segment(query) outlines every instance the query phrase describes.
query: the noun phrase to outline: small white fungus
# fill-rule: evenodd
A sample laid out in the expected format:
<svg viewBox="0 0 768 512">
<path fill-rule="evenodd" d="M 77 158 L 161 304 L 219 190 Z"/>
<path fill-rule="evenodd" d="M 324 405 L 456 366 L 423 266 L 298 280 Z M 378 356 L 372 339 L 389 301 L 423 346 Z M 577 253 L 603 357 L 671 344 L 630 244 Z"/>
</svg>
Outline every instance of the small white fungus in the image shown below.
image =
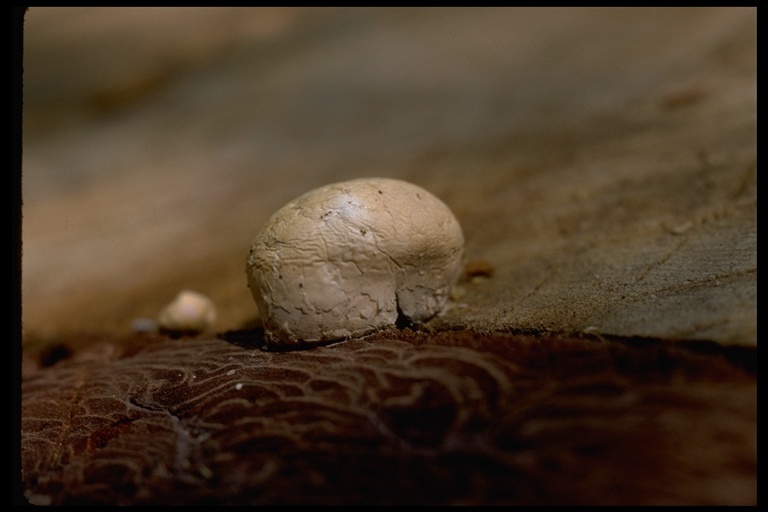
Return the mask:
<svg viewBox="0 0 768 512">
<path fill-rule="evenodd" d="M 199 332 L 211 329 L 215 323 L 217 315 L 215 307 L 211 299 L 200 293 L 192 291 L 184 290 L 169 304 L 161 311 L 158 317 L 158 324 L 161 329 L 174 332 Z"/>
</svg>

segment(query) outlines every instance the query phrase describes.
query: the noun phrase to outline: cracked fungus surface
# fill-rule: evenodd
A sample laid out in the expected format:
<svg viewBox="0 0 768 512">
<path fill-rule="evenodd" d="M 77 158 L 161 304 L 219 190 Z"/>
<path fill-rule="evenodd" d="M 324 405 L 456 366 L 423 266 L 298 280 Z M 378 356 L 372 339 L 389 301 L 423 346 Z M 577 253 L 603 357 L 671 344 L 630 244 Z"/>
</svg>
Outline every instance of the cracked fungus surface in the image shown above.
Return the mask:
<svg viewBox="0 0 768 512">
<path fill-rule="evenodd" d="M 400 319 L 413 323 L 426 321 L 442 310 L 447 303 L 451 287 L 461 272 L 464 239 L 459 222 L 444 203 L 422 188 L 400 180 L 369 178 L 329 185 L 312 191 L 289 203 L 276 213 L 253 241 L 247 262 L 248 282 L 267 330 L 267 341 L 276 344 L 316 342 L 358 336 L 396 323 Z"/>
<path fill-rule="evenodd" d="M 464 503 L 573 504 L 748 503 L 755 499 L 755 368 L 744 367 L 722 353 L 691 352 L 663 344 L 632 347 L 581 340 L 446 332 L 430 335 L 394 330 L 357 340 L 302 351 L 266 352 L 214 338 L 177 339 L 147 338 L 96 344 L 46 368 L 29 369 L 22 384 L 22 469 L 27 498 L 34 503 L 67 504 L 451 504 Z"/>
</svg>

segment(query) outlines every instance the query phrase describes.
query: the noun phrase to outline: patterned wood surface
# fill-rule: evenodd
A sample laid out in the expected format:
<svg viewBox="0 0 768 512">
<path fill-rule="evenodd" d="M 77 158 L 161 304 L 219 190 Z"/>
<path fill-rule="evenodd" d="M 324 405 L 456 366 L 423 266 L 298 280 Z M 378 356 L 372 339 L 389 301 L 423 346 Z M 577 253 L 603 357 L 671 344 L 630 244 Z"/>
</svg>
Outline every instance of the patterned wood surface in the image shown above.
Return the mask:
<svg viewBox="0 0 768 512">
<path fill-rule="evenodd" d="M 713 344 L 683 347 L 661 342 L 629 342 L 505 335 L 483 336 L 460 331 L 427 335 L 405 330 L 303 351 L 268 353 L 257 349 L 263 333 L 238 331 L 220 339 L 207 337 L 173 340 L 151 337 L 97 344 L 45 368 L 33 360 L 23 385 L 22 458 L 26 499 L 39 504 L 439 504 L 740 504 L 756 501 L 756 396 L 754 354 L 750 349 L 723 349 Z"/>
</svg>

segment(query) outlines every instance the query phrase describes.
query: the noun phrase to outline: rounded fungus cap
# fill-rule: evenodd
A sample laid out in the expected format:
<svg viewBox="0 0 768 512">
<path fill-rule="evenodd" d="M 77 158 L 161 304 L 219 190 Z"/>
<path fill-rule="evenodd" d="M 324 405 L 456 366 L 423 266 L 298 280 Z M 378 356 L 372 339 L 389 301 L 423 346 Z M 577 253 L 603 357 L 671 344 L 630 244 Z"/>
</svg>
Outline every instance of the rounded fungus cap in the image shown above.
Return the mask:
<svg viewBox="0 0 768 512">
<path fill-rule="evenodd" d="M 448 300 L 451 287 L 461 272 L 464 239 L 460 225 L 450 209 L 439 199 L 421 187 L 399 180 L 379 178 L 364 178 L 328 185 L 311 191 L 292 201 L 276 212 L 252 242 L 246 268 L 249 286 L 262 318 L 268 345 L 299 345 L 355 337 L 395 324 L 400 320 L 416 323 L 428 320 L 444 308 Z"/>
<path fill-rule="evenodd" d="M 172 332 L 199 332 L 211 329 L 216 321 L 217 313 L 214 303 L 206 296 L 198 292 L 187 290 L 182 290 L 171 303 L 161 310 L 158 316 L 158 325 L 161 330 Z"/>
</svg>

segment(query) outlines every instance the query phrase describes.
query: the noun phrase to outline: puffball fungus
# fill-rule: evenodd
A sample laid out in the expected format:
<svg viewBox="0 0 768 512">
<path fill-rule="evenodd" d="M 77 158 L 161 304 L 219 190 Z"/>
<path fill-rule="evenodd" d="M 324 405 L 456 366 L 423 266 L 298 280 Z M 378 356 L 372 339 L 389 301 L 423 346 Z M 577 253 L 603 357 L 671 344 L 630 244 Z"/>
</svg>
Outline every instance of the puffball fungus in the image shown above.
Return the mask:
<svg viewBox="0 0 768 512">
<path fill-rule="evenodd" d="M 163 330 L 171 332 L 200 332 L 212 328 L 216 320 L 216 309 L 211 299 L 201 293 L 185 290 L 180 292 L 176 298 L 161 311 L 158 317 L 158 326 Z"/>
<path fill-rule="evenodd" d="M 379 178 L 366 178 L 328 185 L 309 192 L 290 202 L 274 214 L 252 242 L 246 266 L 249 287 L 260 312 L 268 345 L 302 345 L 354 337 L 402 322 L 417 323 L 428 320 L 445 308 L 451 288 L 461 272 L 464 239 L 460 225 L 451 211 L 441 200 L 418 186 L 399 180 Z"/>
</svg>

